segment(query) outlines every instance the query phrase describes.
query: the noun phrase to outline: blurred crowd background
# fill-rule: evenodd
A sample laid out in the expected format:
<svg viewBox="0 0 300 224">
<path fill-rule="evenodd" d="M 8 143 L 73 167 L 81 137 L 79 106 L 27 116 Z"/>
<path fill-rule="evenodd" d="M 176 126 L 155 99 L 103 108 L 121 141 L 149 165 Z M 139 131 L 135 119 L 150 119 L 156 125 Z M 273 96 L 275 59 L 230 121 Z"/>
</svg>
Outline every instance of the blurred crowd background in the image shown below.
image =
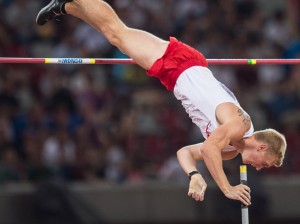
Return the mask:
<svg viewBox="0 0 300 224">
<path fill-rule="evenodd" d="M 0 64 L 0 183 L 15 182 L 36 182 L 50 178 L 56 178 L 66 181 L 83 181 L 104 180 L 116 182 L 150 180 L 162 180 L 187 181 L 176 160 L 176 151 L 186 145 L 203 141 L 199 130 L 192 122 L 172 93 L 167 91 L 155 78 L 147 77 L 145 71 L 134 65 L 44 65 Z M 208 58 L 300 58 L 300 37 L 299 2 L 291 0 L 273 1 L 245 0 L 108 0 L 127 25 L 145 30 L 165 39 L 173 36 L 199 50 Z M 256 130 L 267 128 L 275 128 L 286 135 L 288 146 L 286 158 L 282 168 L 273 168 L 262 171 L 262 175 L 291 175 L 300 173 L 300 66 L 266 65 L 258 66 L 209 66 L 216 77 L 230 88 L 236 95 L 244 109 L 251 115 Z M 70 16 L 56 19 L 41 27 L 35 25 L 35 18 L 40 8 L 46 4 L 49 0 L 0 0 L 0 57 L 68 57 L 127 58 L 122 53 L 108 43 L 102 35 L 83 22 Z M 227 172 L 235 172 L 231 168 L 227 167 Z"/>
</svg>

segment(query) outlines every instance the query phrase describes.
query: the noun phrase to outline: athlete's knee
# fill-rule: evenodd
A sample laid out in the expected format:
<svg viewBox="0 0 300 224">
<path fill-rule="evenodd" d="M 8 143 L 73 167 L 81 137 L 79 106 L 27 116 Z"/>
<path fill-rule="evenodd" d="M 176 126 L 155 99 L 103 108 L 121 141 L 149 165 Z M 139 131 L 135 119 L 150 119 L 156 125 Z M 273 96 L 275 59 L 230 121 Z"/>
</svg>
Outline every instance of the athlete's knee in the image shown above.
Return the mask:
<svg viewBox="0 0 300 224">
<path fill-rule="evenodd" d="M 110 43 L 111 44 L 115 46 L 120 48 L 124 39 L 124 35 L 123 35 L 125 31 L 123 31 L 127 28 L 121 27 L 122 28 L 118 27 L 110 26 L 111 27 L 104 28 L 102 31 L 105 35 L 107 39 Z"/>
</svg>

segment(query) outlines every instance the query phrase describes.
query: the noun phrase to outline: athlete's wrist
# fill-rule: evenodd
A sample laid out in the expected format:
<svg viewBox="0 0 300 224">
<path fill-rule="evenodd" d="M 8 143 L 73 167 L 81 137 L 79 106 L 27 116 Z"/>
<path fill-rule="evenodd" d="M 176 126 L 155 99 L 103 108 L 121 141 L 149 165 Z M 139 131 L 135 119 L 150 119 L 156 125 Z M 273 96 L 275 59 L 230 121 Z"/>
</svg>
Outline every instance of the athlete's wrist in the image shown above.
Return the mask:
<svg viewBox="0 0 300 224">
<path fill-rule="evenodd" d="M 221 191 L 225 194 L 223 195 L 227 195 L 229 193 L 232 186 L 229 184 L 221 188 Z"/>
<path fill-rule="evenodd" d="M 201 175 L 198 170 L 195 170 L 188 173 L 188 174 L 190 181 L 191 179 L 194 175 Z"/>
</svg>

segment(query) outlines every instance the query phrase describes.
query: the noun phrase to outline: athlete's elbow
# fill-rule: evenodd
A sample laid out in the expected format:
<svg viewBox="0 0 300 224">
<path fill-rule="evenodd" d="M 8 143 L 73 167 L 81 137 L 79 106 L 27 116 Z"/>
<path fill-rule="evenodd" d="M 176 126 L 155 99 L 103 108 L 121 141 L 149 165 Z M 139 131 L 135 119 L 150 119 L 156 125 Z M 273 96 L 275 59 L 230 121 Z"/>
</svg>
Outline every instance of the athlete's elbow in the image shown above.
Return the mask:
<svg viewBox="0 0 300 224">
<path fill-rule="evenodd" d="M 187 147 L 182 147 L 182 148 L 178 150 L 176 154 L 177 154 L 177 159 L 179 160 L 183 157 L 188 153 Z"/>
<path fill-rule="evenodd" d="M 203 147 L 202 154 L 203 159 L 205 159 L 208 155 L 209 154 L 207 148 L 205 147 L 204 149 Z"/>
<path fill-rule="evenodd" d="M 184 148 L 184 147 L 180 149 L 179 149 L 176 154 L 178 159 L 180 158 L 183 152 Z"/>
<path fill-rule="evenodd" d="M 211 157 L 212 153 L 213 153 L 213 149 L 212 149 L 209 147 L 204 147 L 202 151 L 202 156 L 204 160 L 205 160 Z"/>
</svg>

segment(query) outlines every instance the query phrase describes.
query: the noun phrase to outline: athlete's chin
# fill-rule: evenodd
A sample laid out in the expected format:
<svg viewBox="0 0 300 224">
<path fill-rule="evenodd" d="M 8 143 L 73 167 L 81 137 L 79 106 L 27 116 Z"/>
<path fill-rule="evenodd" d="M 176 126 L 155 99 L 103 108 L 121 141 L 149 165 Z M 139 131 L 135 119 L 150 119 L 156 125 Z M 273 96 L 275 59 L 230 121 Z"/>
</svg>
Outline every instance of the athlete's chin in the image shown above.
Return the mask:
<svg viewBox="0 0 300 224">
<path fill-rule="evenodd" d="M 247 165 L 250 164 L 249 161 L 243 158 L 243 160 L 242 158 L 243 164 Z"/>
</svg>

